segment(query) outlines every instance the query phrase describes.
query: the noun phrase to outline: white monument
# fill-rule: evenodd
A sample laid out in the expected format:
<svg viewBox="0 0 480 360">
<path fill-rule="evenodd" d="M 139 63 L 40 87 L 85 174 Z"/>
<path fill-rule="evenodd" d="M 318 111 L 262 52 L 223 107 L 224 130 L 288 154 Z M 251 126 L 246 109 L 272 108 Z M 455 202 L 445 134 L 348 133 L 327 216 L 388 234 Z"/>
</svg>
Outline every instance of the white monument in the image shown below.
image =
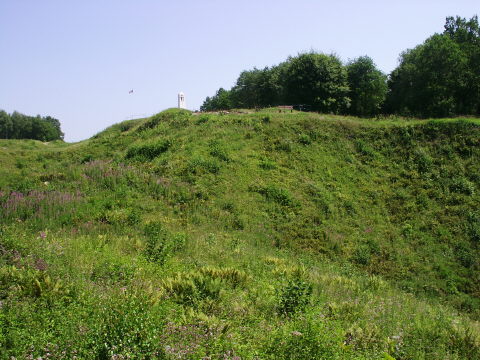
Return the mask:
<svg viewBox="0 0 480 360">
<path fill-rule="evenodd" d="M 178 108 L 182 109 L 186 109 L 185 93 L 181 92 L 178 94 Z"/>
</svg>

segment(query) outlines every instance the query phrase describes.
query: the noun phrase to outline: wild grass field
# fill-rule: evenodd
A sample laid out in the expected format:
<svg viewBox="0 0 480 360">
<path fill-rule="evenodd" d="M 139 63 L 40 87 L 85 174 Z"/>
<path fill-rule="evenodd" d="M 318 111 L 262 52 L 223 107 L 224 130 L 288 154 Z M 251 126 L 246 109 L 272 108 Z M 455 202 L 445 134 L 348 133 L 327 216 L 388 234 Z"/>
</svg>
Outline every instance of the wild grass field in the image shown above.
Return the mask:
<svg viewBox="0 0 480 360">
<path fill-rule="evenodd" d="M 273 109 L 247 114 L 198 114 L 171 109 L 148 118 L 118 123 L 88 140 L 72 144 L 26 140 L 0 140 L 0 359 L 475 359 L 480 358 L 480 119 L 411 120 L 392 118 L 370 120 L 310 113 L 279 113 Z"/>
</svg>

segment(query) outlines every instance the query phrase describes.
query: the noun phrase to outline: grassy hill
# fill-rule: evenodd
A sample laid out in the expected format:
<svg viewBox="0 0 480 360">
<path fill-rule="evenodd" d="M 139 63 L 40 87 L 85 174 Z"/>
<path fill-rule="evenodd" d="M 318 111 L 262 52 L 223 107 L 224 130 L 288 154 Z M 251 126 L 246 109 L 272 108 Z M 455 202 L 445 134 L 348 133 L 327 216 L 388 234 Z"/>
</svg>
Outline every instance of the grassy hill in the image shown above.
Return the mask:
<svg viewBox="0 0 480 360">
<path fill-rule="evenodd" d="M 475 119 L 451 119 L 428 121 L 395 119 L 369 120 L 305 113 L 277 113 L 274 109 L 253 113 L 199 114 L 169 109 L 150 118 L 119 123 L 86 141 L 72 144 L 0 139 L 0 359 L 41 357 L 51 359 L 156 359 L 480 359 L 480 121 Z"/>
</svg>

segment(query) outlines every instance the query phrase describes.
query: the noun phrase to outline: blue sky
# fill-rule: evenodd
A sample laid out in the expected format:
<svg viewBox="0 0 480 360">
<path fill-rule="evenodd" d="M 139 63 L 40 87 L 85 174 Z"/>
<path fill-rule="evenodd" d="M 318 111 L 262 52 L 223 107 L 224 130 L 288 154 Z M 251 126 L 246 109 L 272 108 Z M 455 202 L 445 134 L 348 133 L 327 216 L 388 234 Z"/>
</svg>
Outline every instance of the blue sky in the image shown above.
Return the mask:
<svg viewBox="0 0 480 360">
<path fill-rule="evenodd" d="M 289 56 L 311 50 L 337 54 L 344 61 L 368 54 L 384 72 L 389 73 L 396 67 L 399 53 L 422 42 L 433 33 L 442 31 L 446 15 L 458 15 L 469 18 L 480 13 L 479 1 L 409 0 L 400 1 L 352 0 L 323 1 L 305 0 L 287 1 L 279 0 L 231 1 L 209 0 L 157 1 L 149 0 L 0 0 L 0 108 L 10 112 L 16 110 L 29 115 L 49 115 L 59 119 L 67 141 L 78 141 L 89 137 L 111 125 L 126 119 L 150 115 L 167 108 L 176 106 L 177 92 L 184 91 L 189 109 L 198 109 L 207 95 L 212 95 L 219 87 L 230 88 L 242 70 L 278 64 Z"/>
</svg>

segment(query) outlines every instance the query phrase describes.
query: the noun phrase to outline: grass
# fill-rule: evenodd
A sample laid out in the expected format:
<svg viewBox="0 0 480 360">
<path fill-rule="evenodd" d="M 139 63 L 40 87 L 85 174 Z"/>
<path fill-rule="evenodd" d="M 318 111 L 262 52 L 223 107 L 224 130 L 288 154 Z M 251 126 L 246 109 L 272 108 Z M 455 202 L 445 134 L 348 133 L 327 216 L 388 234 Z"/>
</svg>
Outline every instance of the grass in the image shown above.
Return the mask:
<svg viewBox="0 0 480 360">
<path fill-rule="evenodd" d="M 148 118 L 114 125 L 90 139 L 76 144 L 0 140 L 0 359 L 39 357 L 58 359 L 148 359 L 248 358 L 275 359 L 480 359 L 480 280 L 479 248 L 480 120 L 474 119 L 417 120 L 413 119 L 362 119 L 307 113 L 278 113 L 272 108 L 249 114 L 197 114 L 173 109 Z"/>
</svg>

